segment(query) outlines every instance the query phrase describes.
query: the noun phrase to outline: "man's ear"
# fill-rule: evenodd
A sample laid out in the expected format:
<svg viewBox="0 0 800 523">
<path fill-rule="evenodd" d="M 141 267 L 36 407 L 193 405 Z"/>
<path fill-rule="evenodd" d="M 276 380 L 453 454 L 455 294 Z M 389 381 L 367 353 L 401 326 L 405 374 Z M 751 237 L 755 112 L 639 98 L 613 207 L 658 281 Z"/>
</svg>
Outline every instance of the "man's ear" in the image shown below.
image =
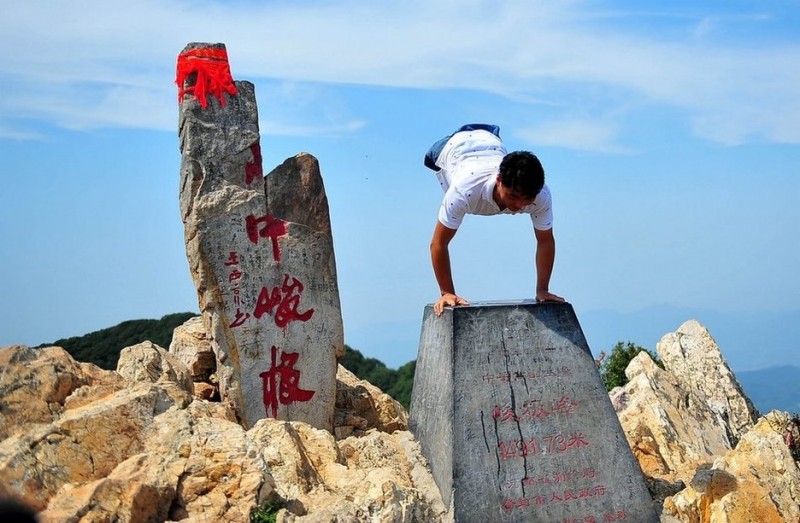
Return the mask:
<svg viewBox="0 0 800 523">
<path fill-rule="evenodd" d="M 500 185 L 502 185 L 501 175 L 498 173 L 496 176 L 496 183 Z"/>
</svg>

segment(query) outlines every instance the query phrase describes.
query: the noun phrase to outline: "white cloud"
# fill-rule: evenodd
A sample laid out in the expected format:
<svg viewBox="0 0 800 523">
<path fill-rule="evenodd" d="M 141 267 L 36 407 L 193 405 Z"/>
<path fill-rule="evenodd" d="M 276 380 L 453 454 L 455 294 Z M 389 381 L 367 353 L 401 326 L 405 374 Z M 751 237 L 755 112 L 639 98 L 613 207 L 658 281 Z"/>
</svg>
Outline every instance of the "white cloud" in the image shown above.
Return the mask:
<svg viewBox="0 0 800 523">
<path fill-rule="evenodd" d="M 328 84 L 358 84 L 413 88 L 457 88 L 485 91 L 535 103 L 559 103 L 565 91 L 600 119 L 611 103 L 641 102 L 684 110 L 700 137 L 724 143 L 738 143 L 753 138 L 800 143 L 800 123 L 787 119 L 784 108 L 800 106 L 800 80 L 793 64 L 800 63 L 800 45 L 747 41 L 737 45 L 715 42 L 712 37 L 729 18 L 723 13 L 672 17 L 687 27 L 682 39 L 675 30 L 664 36 L 635 29 L 636 14 L 607 17 L 598 4 L 579 1 L 562 2 L 412 1 L 388 4 L 355 0 L 347 3 L 293 2 L 173 2 L 150 0 L 120 6 L 94 0 L 76 3 L 31 1 L 5 6 L 0 26 L 0 78 L 8 78 L 20 90 L 7 94 L 0 113 L 0 123 L 10 128 L 9 120 L 21 116 L 20 106 L 41 119 L 72 127 L 99 125 L 163 128 L 175 124 L 162 97 L 171 86 L 177 54 L 189 41 L 223 41 L 228 46 L 234 77 Z M 358 128 L 359 117 L 343 109 L 339 122 L 293 122 L 291 105 L 285 105 L 286 123 L 274 127 L 297 133 L 305 129 Z M 580 134 L 596 147 L 608 148 L 599 126 L 584 125 Z M 768 15 L 736 17 L 737 24 L 770 22 Z M 78 95 L 87 88 L 94 98 L 79 100 L 65 94 Z M 322 95 L 314 100 L 323 105 L 330 100 Z M 77 110 L 58 106 L 57 99 Z"/>
<path fill-rule="evenodd" d="M 564 120 L 545 122 L 535 127 L 519 130 L 515 134 L 532 145 L 539 146 L 551 146 L 588 151 L 618 154 L 630 154 L 635 152 L 616 144 L 617 132 L 613 125 L 593 120 L 568 119 Z"/>
</svg>

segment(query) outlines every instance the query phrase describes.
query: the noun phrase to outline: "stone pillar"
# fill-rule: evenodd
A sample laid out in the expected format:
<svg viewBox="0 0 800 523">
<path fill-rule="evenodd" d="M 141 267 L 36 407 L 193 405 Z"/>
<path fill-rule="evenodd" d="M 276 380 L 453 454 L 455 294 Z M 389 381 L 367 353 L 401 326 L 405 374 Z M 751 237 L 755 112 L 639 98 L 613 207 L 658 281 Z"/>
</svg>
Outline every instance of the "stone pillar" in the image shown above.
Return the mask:
<svg viewBox="0 0 800 523">
<path fill-rule="evenodd" d="M 659 521 L 638 465 L 631 452 L 572 307 L 565 303 L 540 304 L 527 301 L 477 304 L 448 309 L 438 318 L 430 305 L 425 308 L 411 404 L 410 428 L 418 439 L 446 504 L 452 503 L 455 522 L 603 522 L 616 521 L 655 522 Z"/>
<path fill-rule="evenodd" d="M 221 396 L 232 405 L 245 428 L 265 417 L 302 421 L 332 431 L 335 402 L 336 354 L 343 351 L 343 331 L 327 202 L 316 159 L 306 154 L 289 160 L 264 181 L 254 85 L 231 80 L 223 44 L 189 44 L 178 58 L 178 80 L 180 91 L 179 130 L 181 153 L 180 203 L 191 275 L 198 290 L 200 310 L 215 353 Z"/>
</svg>

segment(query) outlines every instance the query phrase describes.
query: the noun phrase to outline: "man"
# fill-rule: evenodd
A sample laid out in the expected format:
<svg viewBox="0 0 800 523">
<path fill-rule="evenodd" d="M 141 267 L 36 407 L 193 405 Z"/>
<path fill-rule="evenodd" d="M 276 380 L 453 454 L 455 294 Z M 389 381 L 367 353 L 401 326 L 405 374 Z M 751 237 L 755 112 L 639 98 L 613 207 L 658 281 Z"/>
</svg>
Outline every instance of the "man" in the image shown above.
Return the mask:
<svg viewBox="0 0 800 523">
<path fill-rule="evenodd" d="M 468 305 L 468 301 L 456 294 L 452 276 L 448 246 L 466 214 L 489 215 L 526 213 L 531 216 L 537 245 L 535 260 L 537 274 L 536 287 L 536 300 L 564 302 L 563 298 L 550 292 L 549 285 L 555 257 L 555 242 L 552 229 L 553 218 L 550 192 L 544 181 L 544 171 L 537 157 L 528 151 L 519 151 L 508 154 L 499 136 L 499 126 L 485 124 L 470 124 L 462 127 L 455 133 L 436 142 L 425 156 L 425 165 L 434 170 L 445 193 L 430 246 L 433 269 L 442 294 L 434 305 L 434 312 L 440 316 L 445 306 Z"/>
</svg>

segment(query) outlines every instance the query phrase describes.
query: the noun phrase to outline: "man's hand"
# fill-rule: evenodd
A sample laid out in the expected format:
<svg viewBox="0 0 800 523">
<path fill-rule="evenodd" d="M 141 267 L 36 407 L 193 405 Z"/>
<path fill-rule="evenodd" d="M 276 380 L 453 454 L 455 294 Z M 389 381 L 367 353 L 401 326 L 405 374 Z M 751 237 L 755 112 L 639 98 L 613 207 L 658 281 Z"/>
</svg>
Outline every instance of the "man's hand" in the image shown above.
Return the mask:
<svg viewBox="0 0 800 523">
<path fill-rule="evenodd" d="M 564 298 L 549 292 L 550 291 L 537 291 L 536 296 L 536 302 L 565 302 Z"/>
<path fill-rule="evenodd" d="M 461 297 L 451 293 L 445 293 L 438 299 L 434 305 L 434 312 L 437 316 L 441 315 L 445 306 L 469 305 L 469 302 L 465 299 Z"/>
</svg>

